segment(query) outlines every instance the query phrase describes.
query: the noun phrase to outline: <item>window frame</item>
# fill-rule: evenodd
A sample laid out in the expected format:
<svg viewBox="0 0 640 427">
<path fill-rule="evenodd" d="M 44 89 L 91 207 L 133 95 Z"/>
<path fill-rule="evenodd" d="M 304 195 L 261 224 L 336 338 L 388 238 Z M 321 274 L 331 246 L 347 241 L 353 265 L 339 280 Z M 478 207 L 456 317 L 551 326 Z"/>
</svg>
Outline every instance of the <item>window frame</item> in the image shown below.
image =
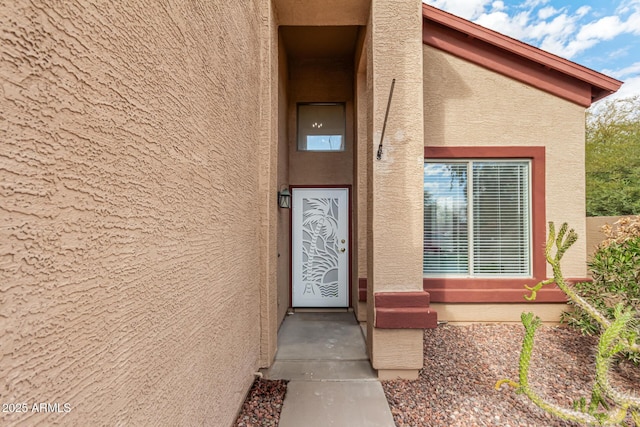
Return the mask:
<svg viewBox="0 0 640 427">
<path fill-rule="evenodd" d="M 547 278 L 545 253 L 546 235 L 546 181 L 545 146 L 483 146 L 433 147 L 429 146 L 424 148 L 424 160 L 449 159 L 531 159 L 531 237 L 532 277 L 528 278 L 474 277 L 423 277 L 423 289 L 430 293 L 432 302 L 461 302 L 476 303 L 481 302 L 504 303 L 523 303 L 527 301 L 522 297 L 526 294 L 525 284 L 531 286 Z M 546 287 L 538 292 L 536 302 L 566 302 L 566 297 L 558 288 Z"/>
<path fill-rule="evenodd" d="M 489 278 L 517 278 L 515 279 L 526 278 L 531 279 L 533 275 L 533 223 L 532 219 L 533 215 L 532 194 L 532 158 L 491 158 L 487 157 L 485 158 L 443 158 L 441 159 L 425 158 L 423 163 L 454 163 L 466 165 L 468 179 L 466 189 L 468 203 L 467 204 L 467 224 L 468 260 L 467 258 L 468 273 L 445 273 L 447 272 L 427 273 L 423 272 L 423 278 L 438 278 L 443 277 L 476 279 Z M 524 163 L 527 162 L 527 192 L 526 196 L 528 204 L 526 218 L 528 223 L 527 238 L 527 273 L 517 275 L 476 273 L 474 270 L 475 259 L 474 256 L 474 204 L 469 201 L 473 200 L 474 193 L 473 189 L 474 183 L 473 165 L 479 163 Z"/>
<path fill-rule="evenodd" d="M 298 102 L 296 105 L 296 150 L 300 152 L 315 153 L 342 153 L 346 151 L 346 134 L 347 130 L 346 107 L 346 102 Z M 306 106 L 327 107 L 341 107 L 341 111 L 342 115 L 341 120 L 342 129 L 340 149 L 334 149 L 325 150 L 301 148 L 301 140 L 300 111 L 301 107 L 308 107 Z M 305 140 L 305 148 L 307 143 Z"/>
</svg>

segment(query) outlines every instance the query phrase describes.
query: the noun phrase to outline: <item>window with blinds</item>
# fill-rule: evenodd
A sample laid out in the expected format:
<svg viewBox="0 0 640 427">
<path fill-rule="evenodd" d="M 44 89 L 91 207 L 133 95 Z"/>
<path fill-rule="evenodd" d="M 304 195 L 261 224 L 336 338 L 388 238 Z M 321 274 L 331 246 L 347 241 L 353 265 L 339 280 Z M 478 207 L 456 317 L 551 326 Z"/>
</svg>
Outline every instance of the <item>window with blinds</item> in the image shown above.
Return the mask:
<svg viewBox="0 0 640 427">
<path fill-rule="evenodd" d="M 480 160 L 452 161 L 424 162 L 424 242 L 423 273 L 427 276 L 492 277 L 531 277 L 530 160 L 507 161 Z"/>
</svg>

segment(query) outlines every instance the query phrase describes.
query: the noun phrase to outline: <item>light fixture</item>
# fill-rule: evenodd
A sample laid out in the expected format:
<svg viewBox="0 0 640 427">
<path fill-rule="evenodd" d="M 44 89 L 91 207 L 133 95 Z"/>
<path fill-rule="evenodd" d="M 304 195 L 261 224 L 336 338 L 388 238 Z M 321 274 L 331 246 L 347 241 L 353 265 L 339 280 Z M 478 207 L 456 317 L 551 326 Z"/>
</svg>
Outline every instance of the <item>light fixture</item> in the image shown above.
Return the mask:
<svg viewBox="0 0 640 427">
<path fill-rule="evenodd" d="M 287 187 L 279 191 L 278 194 L 278 204 L 280 208 L 284 208 L 288 209 L 291 208 L 291 194 Z"/>
</svg>

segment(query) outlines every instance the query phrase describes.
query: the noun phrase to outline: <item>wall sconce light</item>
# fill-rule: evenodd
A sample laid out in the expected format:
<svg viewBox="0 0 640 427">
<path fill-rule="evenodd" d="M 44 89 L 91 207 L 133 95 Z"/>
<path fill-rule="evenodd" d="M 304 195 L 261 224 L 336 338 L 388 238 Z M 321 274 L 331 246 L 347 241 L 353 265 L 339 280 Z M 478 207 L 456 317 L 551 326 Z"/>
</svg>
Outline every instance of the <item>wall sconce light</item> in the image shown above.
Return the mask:
<svg viewBox="0 0 640 427">
<path fill-rule="evenodd" d="M 287 187 L 279 191 L 278 194 L 278 204 L 280 208 L 284 208 L 288 209 L 291 208 L 291 194 Z"/>
</svg>

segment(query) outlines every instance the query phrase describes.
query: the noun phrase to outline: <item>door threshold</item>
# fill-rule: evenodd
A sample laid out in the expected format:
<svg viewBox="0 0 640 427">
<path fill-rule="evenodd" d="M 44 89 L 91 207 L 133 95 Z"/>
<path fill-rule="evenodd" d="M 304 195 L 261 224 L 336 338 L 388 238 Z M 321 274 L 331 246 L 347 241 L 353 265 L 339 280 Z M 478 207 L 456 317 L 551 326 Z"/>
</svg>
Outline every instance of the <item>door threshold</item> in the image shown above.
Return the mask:
<svg viewBox="0 0 640 427">
<path fill-rule="evenodd" d="M 319 313 L 326 312 L 353 312 L 353 308 L 349 307 L 350 308 L 342 308 L 338 307 L 336 308 L 326 307 L 328 308 L 322 307 L 313 308 L 315 307 L 310 307 L 308 308 L 289 308 L 286 314 L 292 314 L 296 312 L 321 312 Z"/>
</svg>

